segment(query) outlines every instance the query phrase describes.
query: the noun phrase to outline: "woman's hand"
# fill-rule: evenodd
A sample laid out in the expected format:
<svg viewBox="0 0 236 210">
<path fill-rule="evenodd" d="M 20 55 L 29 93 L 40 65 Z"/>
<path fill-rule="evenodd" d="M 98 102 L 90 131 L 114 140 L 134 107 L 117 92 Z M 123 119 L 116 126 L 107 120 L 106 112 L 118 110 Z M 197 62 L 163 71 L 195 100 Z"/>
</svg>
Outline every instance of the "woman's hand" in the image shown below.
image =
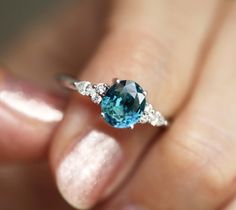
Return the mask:
<svg viewBox="0 0 236 210">
<path fill-rule="evenodd" d="M 51 87 L 52 77 L 56 72 L 66 72 L 84 67 L 78 74 L 78 79 L 91 81 L 95 83 L 102 82 L 110 83 L 113 78 L 131 79 L 141 84 L 148 92 L 149 101 L 167 117 L 173 120 L 164 132 L 150 126 L 139 125 L 132 130 L 121 130 L 108 127 L 99 117 L 99 110 L 87 100 L 77 94 L 72 95 L 67 105 L 62 122 L 55 128 L 59 119 L 48 127 L 46 122 L 40 122 L 44 129 L 40 136 L 36 135 L 37 131 L 25 130 L 23 133 L 28 139 L 32 133 L 32 141 L 27 141 L 19 135 L 10 136 L 18 145 L 16 155 L 12 155 L 15 148 L 10 146 L 4 147 L 2 159 L 30 159 L 43 156 L 51 136 L 52 140 L 49 153 L 49 160 L 59 190 L 67 202 L 76 208 L 83 209 L 91 208 L 101 202 L 99 209 L 116 210 L 219 210 L 232 210 L 236 207 L 225 207 L 233 201 L 236 188 L 235 184 L 236 170 L 236 144 L 235 137 L 236 121 L 236 95 L 234 90 L 236 86 L 236 47 L 235 43 L 236 31 L 236 6 L 234 2 L 215 0 L 149 1 L 121 0 L 100 4 L 87 1 L 69 8 L 57 19 L 48 24 L 41 33 L 30 34 L 31 39 L 23 40 L 19 46 L 26 46 L 22 53 L 13 48 L 5 60 L 6 65 L 17 72 L 25 70 L 25 74 L 47 87 Z M 9 129 L 1 130 L 5 142 L 9 142 Z M 13 127 L 17 135 L 20 128 Z M 22 119 L 22 125 L 27 124 L 27 120 Z M 57 106 L 62 102 L 54 102 Z M 11 121 L 7 128 L 11 127 Z"/>
</svg>

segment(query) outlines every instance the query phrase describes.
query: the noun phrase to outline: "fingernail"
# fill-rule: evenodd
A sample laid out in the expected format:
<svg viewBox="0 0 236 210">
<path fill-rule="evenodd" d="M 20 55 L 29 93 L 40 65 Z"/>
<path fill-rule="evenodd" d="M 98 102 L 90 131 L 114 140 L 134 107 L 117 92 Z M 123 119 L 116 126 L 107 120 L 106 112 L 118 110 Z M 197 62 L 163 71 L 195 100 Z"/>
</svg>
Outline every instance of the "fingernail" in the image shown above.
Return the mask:
<svg viewBox="0 0 236 210">
<path fill-rule="evenodd" d="M 62 105 L 62 100 L 54 94 L 42 91 L 30 84 L 25 82 L 19 81 L 7 74 L 3 71 L 0 70 L 0 102 L 8 108 L 24 116 L 41 121 L 46 122 L 57 122 L 61 120 L 63 116 L 61 109 Z"/>
<path fill-rule="evenodd" d="M 57 183 L 60 191 L 65 199 L 74 207 L 83 209 L 87 209 L 93 206 L 102 196 L 107 186 L 112 182 L 113 178 L 118 171 L 120 167 L 122 162 L 122 158 L 123 154 L 119 144 L 114 138 L 102 132 L 97 130 L 91 131 L 80 140 L 74 146 L 60 163 L 56 173 L 57 179 Z"/>
<path fill-rule="evenodd" d="M 36 87 L 28 81 L 20 81 L 12 75 L 8 74 L 4 70 L 0 69 L 0 120 L 1 124 L 0 129 L 1 136 L 0 137 L 0 143 L 2 150 L 0 161 L 5 160 L 10 161 L 30 159 L 37 159 L 45 157 L 47 151 L 51 136 L 53 134 L 54 130 L 58 123 L 63 118 L 64 97 L 49 92 Z"/>
</svg>

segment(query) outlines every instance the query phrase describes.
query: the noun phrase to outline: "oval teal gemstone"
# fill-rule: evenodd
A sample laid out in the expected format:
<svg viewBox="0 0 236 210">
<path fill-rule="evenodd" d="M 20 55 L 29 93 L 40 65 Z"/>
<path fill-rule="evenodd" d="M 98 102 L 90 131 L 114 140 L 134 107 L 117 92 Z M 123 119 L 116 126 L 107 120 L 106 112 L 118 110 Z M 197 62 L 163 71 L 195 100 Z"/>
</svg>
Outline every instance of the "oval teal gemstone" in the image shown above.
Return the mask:
<svg viewBox="0 0 236 210">
<path fill-rule="evenodd" d="M 138 122 L 144 110 L 146 103 L 146 101 L 143 89 L 136 82 L 129 80 L 121 80 L 120 82 L 113 85 L 109 88 L 102 100 L 101 105 L 102 112 L 104 116 L 105 121 L 114 127 L 119 128 L 126 128 L 131 127 Z"/>
</svg>

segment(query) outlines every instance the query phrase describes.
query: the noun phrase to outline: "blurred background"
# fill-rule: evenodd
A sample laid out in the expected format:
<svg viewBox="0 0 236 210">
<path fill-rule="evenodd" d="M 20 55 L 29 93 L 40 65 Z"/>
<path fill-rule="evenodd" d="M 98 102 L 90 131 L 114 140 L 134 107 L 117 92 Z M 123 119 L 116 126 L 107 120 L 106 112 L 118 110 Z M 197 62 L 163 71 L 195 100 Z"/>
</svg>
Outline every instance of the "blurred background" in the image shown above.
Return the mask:
<svg viewBox="0 0 236 210">
<path fill-rule="evenodd" d="M 77 0 L 42 0 L 38 1 L 34 0 L 23 0 L 19 1 L 13 0 L 0 0 L 0 62 L 4 67 L 12 72 L 17 76 L 23 79 L 27 79 L 44 88 L 56 88 L 54 81 L 55 74 L 66 71 L 73 74 L 83 67 L 88 59 L 91 55 L 96 47 L 100 39 L 103 32 L 102 24 L 107 10 L 107 1 Z"/>
<path fill-rule="evenodd" d="M 51 19 L 56 18 L 60 9 L 69 5 L 74 1 L 56 0 L 23 0 L 19 1 L 15 0 L 1 0 L 0 3 L 0 63 L 6 70 L 11 72 L 15 75 L 23 79 L 28 79 L 40 85 L 40 80 L 35 80 L 35 76 L 32 77 L 28 72 L 33 71 L 37 76 L 42 77 L 40 71 L 41 65 L 39 65 L 39 68 L 35 67 L 37 61 L 32 57 L 36 57 L 36 54 L 40 46 L 39 47 L 41 41 L 37 38 L 37 34 L 44 33 L 44 31 Z M 29 56 L 29 61 L 26 65 L 24 60 Z M 29 40 L 34 39 L 34 44 Z M 32 56 L 27 55 L 25 54 L 32 54 Z"/>
<path fill-rule="evenodd" d="M 0 0 L 0 24 L 1 28 L 0 39 L 1 53 L 3 53 L 5 48 L 7 48 L 14 39 L 17 38 L 17 35 L 23 33 L 29 26 L 35 22 L 46 18 L 49 14 L 52 11 L 59 6 L 61 6 L 64 1 L 65 4 L 65 0 L 22 0 L 21 1 L 15 0 Z"/>
</svg>

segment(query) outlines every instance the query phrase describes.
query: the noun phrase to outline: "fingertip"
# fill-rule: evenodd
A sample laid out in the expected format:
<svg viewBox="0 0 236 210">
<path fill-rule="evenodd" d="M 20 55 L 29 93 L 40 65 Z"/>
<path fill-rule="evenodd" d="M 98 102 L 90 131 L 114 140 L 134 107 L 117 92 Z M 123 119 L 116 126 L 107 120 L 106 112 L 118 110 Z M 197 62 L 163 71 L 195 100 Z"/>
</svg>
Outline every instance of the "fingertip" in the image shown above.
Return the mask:
<svg viewBox="0 0 236 210">
<path fill-rule="evenodd" d="M 78 139 L 72 149 L 66 154 L 64 159 L 60 163 L 56 171 L 56 178 L 59 190 L 65 199 L 73 206 L 77 208 L 86 209 L 91 208 L 100 198 L 105 192 L 108 184 L 115 175 L 122 161 L 122 151 L 119 145 L 116 140 L 112 137 L 100 131 L 92 130 L 87 134 L 83 137 Z"/>
</svg>

